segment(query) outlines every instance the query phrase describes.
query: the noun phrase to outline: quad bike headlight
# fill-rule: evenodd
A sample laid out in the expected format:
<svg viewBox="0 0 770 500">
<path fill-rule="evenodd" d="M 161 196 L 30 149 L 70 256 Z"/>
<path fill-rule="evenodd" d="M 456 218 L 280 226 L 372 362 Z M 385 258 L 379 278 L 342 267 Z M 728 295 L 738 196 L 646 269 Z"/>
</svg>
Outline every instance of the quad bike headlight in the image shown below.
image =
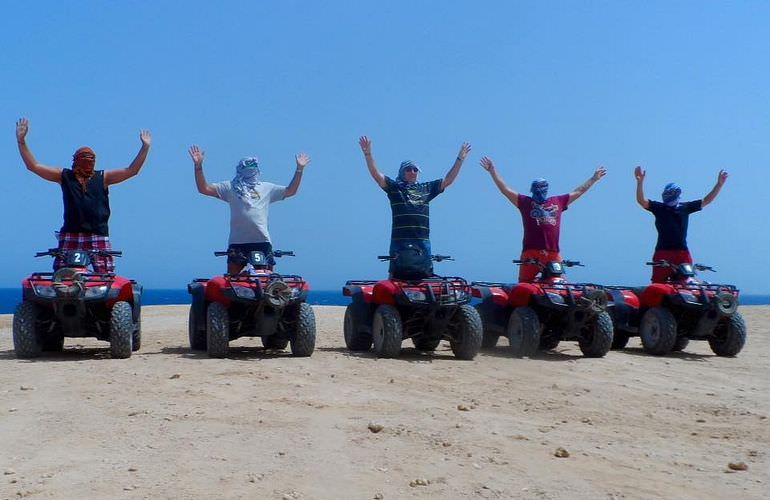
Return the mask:
<svg viewBox="0 0 770 500">
<path fill-rule="evenodd" d="M 248 287 L 233 285 L 232 288 L 236 296 L 243 299 L 255 299 L 255 293 L 253 289 Z"/>
<path fill-rule="evenodd" d="M 35 295 L 45 298 L 52 298 L 56 297 L 56 291 L 51 286 L 43 285 L 33 285 L 33 288 Z"/>
<path fill-rule="evenodd" d="M 298 287 L 291 289 L 291 298 L 294 299 L 298 298 L 301 294 L 302 293 L 302 289 Z"/>
<path fill-rule="evenodd" d="M 416 290 L 405 290 L 404 293 L 407 298 L 411 301 L 424 301 L 426 300 L 426 296 L 424 292 Z"/>
<path fill-rule="evenodd" d="M 679 294 L 680 296 L 685 302 L 693 304 L 699 304 L 698 300 L 695 295 L 688 291 L 680 291 Z"/>
<path fill-rule="evenodd" d="M 564 303 L 564 299 L 560 294 L 553 292 L 546 292 L 546 294 L 550 301 L 555 304 L 562 304 Z"/>
<path fill-rule="evenodd" d="M 84 294 L 84 298 L 88 299 L 91 298 L 100 298 L 106 294 L 109 288 L 107 285 L 99 285 L 101 286 L 89 287 L 86 288 Z"/>
</svg>

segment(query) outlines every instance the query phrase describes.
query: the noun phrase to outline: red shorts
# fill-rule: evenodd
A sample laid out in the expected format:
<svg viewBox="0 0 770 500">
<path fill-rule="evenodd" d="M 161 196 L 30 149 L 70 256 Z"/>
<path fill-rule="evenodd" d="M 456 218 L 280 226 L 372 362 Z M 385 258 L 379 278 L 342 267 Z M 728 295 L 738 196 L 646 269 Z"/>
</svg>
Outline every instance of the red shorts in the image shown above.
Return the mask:
<svg viewBox="0 0 770 500">
<path fill-rule="evenodd" d="M 108 237 L 89 233 L 69 233 L 61 232 L 58 234 L 59 244 L 58 248 L 64 250 L 111 250 L 111 245 Z M 114 265 L 114 258 L 111 256 L 92 256 L 92 265 L 95 273 L 113 273 L 115 268 Z M 64 266 L 64 264 L 58 256 L 54 261 L 54 271 Z"/>
<path fill-rule="evenodd" d="M 655 261 L 664 260 L 672 264 L 676 265 L 684 263 L 688 263 L 692 264 L 693 260 L 689 250 L 659 250 L 654 253 L 652 260 Z M 657 266 L 653 266 L 652 273 L 652 283 L 665 283 L 674 272 L 672 268 Z"/>
<path fill-rule="evenodd" d="M 533 250 L 531 249 L 523 251 L 520 258 L 521 260 L 534 259 L 545 265 L 551 262 L 559 262 L 563 261 L 559 252 L 544 250 Z M 519 274 L 519 282 L 526 282 L 533 281 L 537 275 L 541 270 L 539 266 L 529 264 L 531 265 L 520 265 Z"/>
</svg>

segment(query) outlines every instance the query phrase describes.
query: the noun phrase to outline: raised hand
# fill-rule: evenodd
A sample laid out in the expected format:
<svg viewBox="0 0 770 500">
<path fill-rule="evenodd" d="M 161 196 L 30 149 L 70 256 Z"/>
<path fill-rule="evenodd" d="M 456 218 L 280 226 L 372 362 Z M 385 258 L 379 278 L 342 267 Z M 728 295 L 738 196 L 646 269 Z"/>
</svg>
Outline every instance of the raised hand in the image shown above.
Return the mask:
<svg viewBox="0 0 770 500">
<path fill-rule="evenodd" d="M 637 181 L 642 183 L 645 179 L 646 175 L 646 171 L 641 168 L 641 166 L 637 166 L 634 171 L 634 175 Z"/>
<path fill-rule="evenodd" d="M 20 118 L 16 123 L 16 132 L 17 142 L 23 143 L 28 132 L 29 126 L 29 121 L 25 118 Z"/>
<path fill-rule="evenodd" d="M 198 145 L 192 145 L 189 150 L 190 156 L 193 161 L 196 168 L 201 168 L 205 157 L 205 152 L 200 149 Z"/>
<path fill-rule="evenodd" d="M 311 159 L 310 156 L 303 152 L 300 153 L 296 155 L 295 154 L 295 159 L 297 167 L 297 168 L 302 169 L 306 167 L 310 162 Z"/>
<path fill-rule="evenodd" d="M 465 142 L 467 143 L 463 143 L 458 154 L 458 158 L 462 161 L 464 161 L 471 150 L 471 147 L 470 143 Z"/>
<path fill-rule="evenodd" d="M 718 177 L 717 184 L 721 186 L 723 186 L 728 178 L 729 175 L 727 171 L 723 170 L 720 170 Z"/>
<path fill-rule="evenodd" d="M 598 166 L 595 171 L 592 177 L 594 181 L 598 181 L 599 180 L 606 175 L 606 171 L 605 167 L 601 166 Z"/>
<path fill-rule="evenodd" d="M 141 130 L 140 133 L 140 139 L 143 145 L 143 146 L 150 147 L 152 141 L 152 137 L 150 131 L 148 130 Z"/>
<path fill-rule="evenodd" d="M 365 155 L 370 155 L 371 153 L 371 149 L 372 143 L 370 139 L 366 136 L 361 136 L 359 139 L 359 144 L 361 148 L 361 149 Z"/>
<path fill-rule="evenodd" d="M 494 172 L 495 168 L 495 166 L 492 159 L 486 156 L 481 159 L 480 164 L 486 171 L 490 173 Z"/>
</svg>

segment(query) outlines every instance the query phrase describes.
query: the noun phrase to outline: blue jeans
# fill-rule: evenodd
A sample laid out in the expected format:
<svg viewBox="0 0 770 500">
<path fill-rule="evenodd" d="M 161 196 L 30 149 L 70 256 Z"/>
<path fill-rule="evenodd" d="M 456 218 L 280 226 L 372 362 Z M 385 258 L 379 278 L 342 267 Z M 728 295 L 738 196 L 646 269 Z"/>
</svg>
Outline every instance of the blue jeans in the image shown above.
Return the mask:
<svg viewBox="0 0 770 500">
<path fill-rule="evenodd" d="M 391 256 L 395 256 L 401 249 L 405 248 L 409 245 L 416 247 L 422 250 L 426 255 L 431 256 L 431 244 L 429 240 L 391 240 L 389 254 Z M 394 270 L 394 261 L 390 260 L 389 271 L 391 274 Z M 431 273 L 432 271 L 432 265 L 431 267 Z"/>
</svg>

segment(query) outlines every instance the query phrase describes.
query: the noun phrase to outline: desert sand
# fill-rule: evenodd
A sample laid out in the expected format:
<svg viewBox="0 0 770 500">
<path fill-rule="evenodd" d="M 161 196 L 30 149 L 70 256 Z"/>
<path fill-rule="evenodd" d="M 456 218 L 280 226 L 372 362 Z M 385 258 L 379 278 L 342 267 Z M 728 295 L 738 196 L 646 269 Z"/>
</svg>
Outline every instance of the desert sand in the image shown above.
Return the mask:
<svg viewBox="0 0 770 500">
<path fill-rule="evenodd" d="M 106 342 L 68 338 L 64 353 L 32 361 L 16 360 L 11 349 L 11 315 L 0 316 L 0 498 L 275 498 L 279 499 L 464 498 L 768 498 L 770 487 L 770 307 L 742 307 L 749 326 L 749 340 L 743 352 L 734 359 L 714 357 L 705 342 L 692 342 L 685 352 L 665 357 L 645 356 L 635 338 L 624 351 L 612 352 L 602 359 L 582 359 L 575 343 L 562 343 L 556 350 L 533 359 L 511 359 L 505 346 L 483 351 L 472 363 L 455 360 L 444 343 L 433 356 L 415 351 L 407 340 L 400 359 L 384 360 L 345 351 L 342 333 L 343 307 L 315 307 L 319 337 L 313 358 L 294 358 L 287 352 L 264 352 L 258 339 L 240 339 L 229 359 L 216 360 L 187 350 L 187 306 L 157 306 L 143 309 L 144 346 L 128 360 L 110 360 Z M 730 472 L 730 462 L 744 462 L 746 471 Z M 554 456 L 558 447 L 567 450 L 569 457 Z"/>
</svg>

